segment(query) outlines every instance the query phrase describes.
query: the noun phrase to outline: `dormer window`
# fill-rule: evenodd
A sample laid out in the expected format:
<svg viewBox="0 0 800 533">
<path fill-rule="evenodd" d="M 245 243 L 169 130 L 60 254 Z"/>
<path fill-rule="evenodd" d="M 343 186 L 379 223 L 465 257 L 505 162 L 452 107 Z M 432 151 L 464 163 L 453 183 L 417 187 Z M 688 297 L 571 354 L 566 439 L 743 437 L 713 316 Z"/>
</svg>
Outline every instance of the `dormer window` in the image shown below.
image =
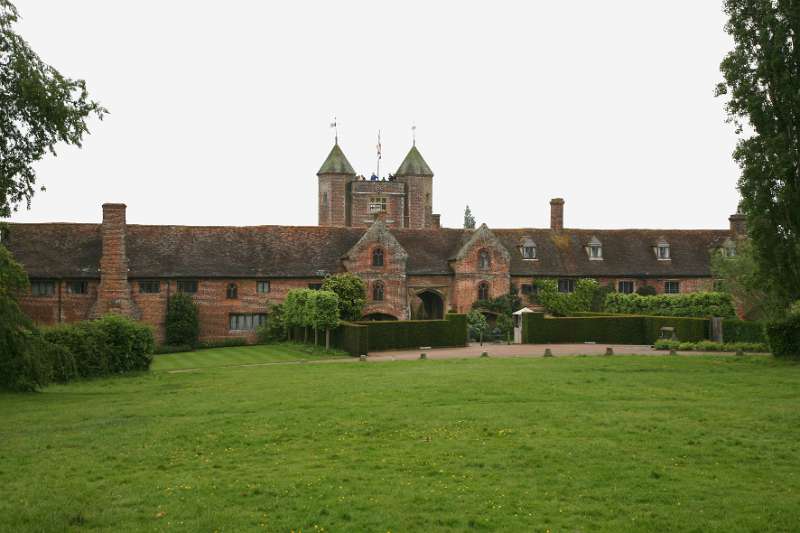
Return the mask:
<svg viewBox="0 0 800 533">
<path fill-rule="evenodd" d="M 520 251 L 523 258 L 524 259 L 532 260 L 537 258 L 537 252 L 536 245 L 534 241 L 530 239 L 524 239 L 520 247 Z"/>
<path fill-rule="evenodd" d="M 725 240 L 722 246 L 722 252 L 726 258 L 732 258 L 736 256 L 736 243 L 729 238 Z"/>
<path fill-rule="evenodd" d="M 586 249 L 590 260 L 603 260 L 602 243 L 594 235 L 587 245 Z"/>
<path fill-rule="evenodd" d="M 662 238 L 654 247 L 655 254 L 658 260 L 671 260 L 671 254 L 670 245 Z"/>
<path fill-rule="evenodd" d="M 380 248 L 375 248 L 372 253 L 372 267 L 384 267 L 384 251 Z"/>
<path fill-rule="evenodd" d="M 478 258 L 479 269 L 484 270 L 488 270 L 491 265 L 491 258 L 489 252 L 486 249 L 480 250 Z"/>
</svg>

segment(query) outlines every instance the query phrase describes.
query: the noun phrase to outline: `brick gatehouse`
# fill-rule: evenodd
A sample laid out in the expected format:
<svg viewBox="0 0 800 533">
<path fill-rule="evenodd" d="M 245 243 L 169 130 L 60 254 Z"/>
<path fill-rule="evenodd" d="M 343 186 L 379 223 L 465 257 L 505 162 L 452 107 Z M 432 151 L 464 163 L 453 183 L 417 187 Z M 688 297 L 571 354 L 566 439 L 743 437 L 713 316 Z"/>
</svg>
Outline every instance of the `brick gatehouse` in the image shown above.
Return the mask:
<svg viewBox="0 0 800 533">
<path fill-rule="evenodd" d="M 239 336 L 252 337 L 255 326 L 263 320 L 269 304 L 282 302 L 290 288 L 317 287 L 329 273 L 352 272 L 363 278 L 369 291 L 364 317 L 378 319 L 437 318 L 449 310 L 467 312 L 475 300 L 505 295 L 513 286 L 524 295 L 531 292 L 536 278 L 558 278 L 560 290 L 572 291 L 576 279 L 590 277 L 629 293 L 646 284 L 660 293 L 683 293 L 711 288 L 710 254 L 735 252 L 736 241 L 745 235 L 743 214 L 731 215 L 729 230 L 601 230 L 564 228 L 564 200 L 552 199 L 550 228 L 489 229 L 485 224 L 474 230 L 442 228 L 432 209 L 432 172 L 414 145 L 395 174 L 386 179 L 366 179 L 356 174 L 337 143 L 317 173 L 319 225 L 311 227 L 285 226 L 224 227 L 127 225 L 125 204 L 104 204 L 101 224 L 53 223 L 11 224 L 1 239 L 25 268 L 31 280 L 31 292 L 20 300 L 24 311 L 41 324 L 79 321 L 112 312 L 134 317 L 154 326 L 159 339 L 163 338 L 167 300 L 176 292 L 191 293 L 199 307 L 202 340 Z"/>
</svg>

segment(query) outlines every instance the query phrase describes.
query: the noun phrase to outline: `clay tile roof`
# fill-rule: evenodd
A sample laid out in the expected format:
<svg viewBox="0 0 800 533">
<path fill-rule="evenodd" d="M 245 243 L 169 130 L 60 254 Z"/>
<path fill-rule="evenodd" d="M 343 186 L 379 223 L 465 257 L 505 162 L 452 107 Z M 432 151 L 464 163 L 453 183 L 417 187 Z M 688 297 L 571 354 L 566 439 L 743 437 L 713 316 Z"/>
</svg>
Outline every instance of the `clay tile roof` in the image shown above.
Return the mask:
<svg viewBox="0 0 800 533">
<path fill-rule="evenodd" d="M 333 147 L 317 174 L 340 174 L 355 175 L 355 172 L 337 142 Z"/>
<path fill-rule="evenodd" d="M 408 153 L 395 174 L 397 176 L 433 176 L 433 173 L 414 144 Z"/>
<path fill-rule="evenodd" d="M 4 243 L 14 256 L 17 261 L 21 263 L 28 273 L 29 277 L 38 278 L 99 278 L 99 268 L 102 249 L 100 224 L 54 223 L 39 223 L 35 224 L 9 224 L 8 234 Z"/>
</svg>

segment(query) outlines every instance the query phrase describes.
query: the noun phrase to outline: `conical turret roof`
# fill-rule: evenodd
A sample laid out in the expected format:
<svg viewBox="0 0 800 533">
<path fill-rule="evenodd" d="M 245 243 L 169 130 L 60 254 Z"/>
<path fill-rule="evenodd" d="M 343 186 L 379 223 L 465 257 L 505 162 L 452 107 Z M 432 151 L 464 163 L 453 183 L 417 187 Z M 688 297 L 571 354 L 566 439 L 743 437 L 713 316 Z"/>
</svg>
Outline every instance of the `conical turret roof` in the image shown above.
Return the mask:
<svg viewBox="0 0 800 533">
<path fill-rule="evenodd" d="M 337 142 L 333 147 L 317 174 L 343 174 L 354 175 L 355 172 Z"/>
<path fill-rule="evenodd" d="M 433 176 L 433 173 L 414 144 L 394 175 L 399 176 Z"/>
</svg>

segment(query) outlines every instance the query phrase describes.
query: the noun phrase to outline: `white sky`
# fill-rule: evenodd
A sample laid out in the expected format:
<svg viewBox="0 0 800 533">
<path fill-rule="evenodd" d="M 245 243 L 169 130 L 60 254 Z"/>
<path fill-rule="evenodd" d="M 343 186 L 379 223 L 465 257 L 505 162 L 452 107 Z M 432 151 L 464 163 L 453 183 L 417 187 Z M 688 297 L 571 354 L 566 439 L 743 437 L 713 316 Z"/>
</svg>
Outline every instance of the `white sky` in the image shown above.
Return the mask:
<svg viewBox="0 0 800 533">
<path fill-rule="evenodd" d="M 31 211 L 17 213 L 11 221 L 100 221 L 102 202 L 126 202 L 130 223 L 216 225 L 316 225 L 317 171 L 332 145 L 331 117 L 339 117 L 341 146 L 358 173 L 374 172 L 376 133 L 381 128 L 383 144 L 382 174 L 394 172 L 411 145 L 411 123 L 417 122 L 417 145 L 434 172 L 434 209 L 447 227 L 461 227 L 466 203 L 490 227 L 547 227 L 550 197 L 564 196 L 566 227 L 619 228 L 625 227 L 724 228 L 738 201 L 733 128 L 724 122 L 723 101 L 712 97 L 721 59 L 732 43 L 723 31 L 721 0 L 591 0 L 506 2 L 363 1 L 277 2 L 227 1 L 15 0 L 23 18 L 17 29 L 43 58 L 67 76 L 86 79 L 91 95 L 112 111 L 103 123 L 94 122 L 83 149 L 64 148 L 38 165 L 39 181 L 48 191 L 36 194 Z"/>
</svg>

